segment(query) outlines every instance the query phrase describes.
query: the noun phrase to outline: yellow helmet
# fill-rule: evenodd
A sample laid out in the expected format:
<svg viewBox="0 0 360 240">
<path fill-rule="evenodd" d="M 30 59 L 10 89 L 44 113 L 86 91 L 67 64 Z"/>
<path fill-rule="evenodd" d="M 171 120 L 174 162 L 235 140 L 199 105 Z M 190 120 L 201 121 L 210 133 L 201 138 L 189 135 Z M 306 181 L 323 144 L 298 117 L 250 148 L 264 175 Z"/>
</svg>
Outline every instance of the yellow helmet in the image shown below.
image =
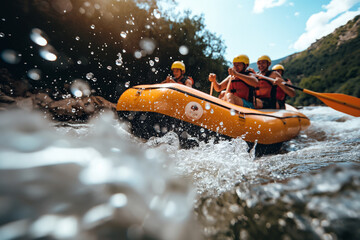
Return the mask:
<svg viewBox="0 0 360 240">
<path fill-rule="evenodd" d="M 179 61 L 176 61 L 172 64 L 171 69 L 171 70 L 175 69 L 173 68 L 180 69 L 184 72 L 185 72 L 185 64 L 183 62 Z"/>
<path fill-rule="evenodd" d="M 233 60 L 233 63 L 239 62 L 243 63 L 247 65 L 249 65 L 249 57 L 246 55 L 243 54 L 241 55 L 236 56 Z"/>
<path fill-rule="evenodd" d="M 272 70 L 281 70 L 285 71 L 285 70 L 284 66 L 280 64 L 275 64 L 277 65 L 273 66 Z"/>
<path fill-rule="evenodd" d="M 265 55 L 264 55 L 260 57 L 259 57 L 257 61 L 265 60 L 269 62 L 271 65 L 271 60 L 269 56 Z"/>
</svg>

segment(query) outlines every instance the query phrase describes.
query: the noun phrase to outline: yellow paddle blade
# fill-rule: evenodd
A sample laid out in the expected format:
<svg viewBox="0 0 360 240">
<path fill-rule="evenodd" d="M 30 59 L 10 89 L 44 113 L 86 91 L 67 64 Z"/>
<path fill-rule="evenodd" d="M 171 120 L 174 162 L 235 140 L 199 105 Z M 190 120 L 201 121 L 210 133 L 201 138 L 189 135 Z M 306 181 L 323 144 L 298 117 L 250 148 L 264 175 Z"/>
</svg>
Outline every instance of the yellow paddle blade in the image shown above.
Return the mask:
<svg viewBox="0 0 360 240">
<path fill-rule="evenodd" d="M 302 91 L 311 95 L 315 96 L 320 99 L 323 103 L 332 108 L 336 110 L 356 117 L 360 117 L 360 98 L 358 98 L 351 96 L 343 94 L 335 93 L 318 93 L 305 89 Z"/>
</svg>

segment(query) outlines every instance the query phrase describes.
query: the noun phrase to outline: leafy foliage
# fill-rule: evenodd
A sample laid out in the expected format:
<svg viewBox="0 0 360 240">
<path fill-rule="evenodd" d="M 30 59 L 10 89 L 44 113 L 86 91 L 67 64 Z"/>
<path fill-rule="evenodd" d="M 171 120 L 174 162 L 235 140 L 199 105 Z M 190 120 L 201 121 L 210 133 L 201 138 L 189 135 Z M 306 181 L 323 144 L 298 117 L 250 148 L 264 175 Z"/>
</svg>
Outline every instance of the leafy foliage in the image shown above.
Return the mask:
<svg viewBox="0 0 360 240">
<path fill-rule="evenodd" d="M 69 87 L 75 79 L 80 78 L 88 81 L 95 94 L 115 102 L 126 87 L 127 83 L 132 85 L 157 83 L 163 81 L 170 72 L 170 67 L 173 61 L 178 60 L 184 61 L 186 68 L 186 73 L 194 78 L 196 88 L 208 92 L 210 84 L 207 79 L 208 72 L 213 72 L 222 77 L 226 75 L 227 63 L 223 57 L 225 49 L 224 43 L 219 37 L 205 29 L 203 16 L 190 17 L 190 13 L 185 13 L 177 16 L 169 10 L 165 12 L 160 12 L 158 4 L 165 2 L 176 7 L 176 2 L 169 0 L 158 1 L 152 0 L 121 0 L 113 1 L 81 0 L 74 1 L 66 0 L 59 1 L 41 0 L 7 0 L 6 7 L 0 9 L 1 19 L 0 26 L 6 37 L 0 38 L 0 51 L 7 49 L 15 50 L 21 57 L 21 62 L 17 64 L 9 64 L 0 60 L 0 67 L 8 68 L 16 77 L 26 79 L 28 70 L 36 68 L 42 71 L 42 78 L 38 81 L 30 81 L 34 91 L 47 91 L 56 99 L 69 93 Z M 41 29 L 46 34 L 50 44 L 56 49 L 58 59 L 53 62 L 46 61 L 39 56 L 40 47 L 30 40 L 29 35 L 33 28 Z M 189 53 L 178 52 L 182 45 Z M 85 78 L 89 72 L 94 76 Z M 121 60 L 116 64 L 117 59 Z"/>
</svg>

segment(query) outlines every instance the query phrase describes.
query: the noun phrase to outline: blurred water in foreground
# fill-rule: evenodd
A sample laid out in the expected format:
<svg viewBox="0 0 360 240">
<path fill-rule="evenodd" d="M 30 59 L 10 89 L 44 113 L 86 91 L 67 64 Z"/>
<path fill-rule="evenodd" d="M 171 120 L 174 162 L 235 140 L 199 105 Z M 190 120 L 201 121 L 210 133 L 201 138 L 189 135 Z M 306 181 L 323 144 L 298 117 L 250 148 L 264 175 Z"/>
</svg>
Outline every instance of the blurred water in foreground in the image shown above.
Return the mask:
<svg viewBox="0 0 360 240">
<path fill-rule="evenodd" d="M 348 116 L 325 107 L 311 107 L 300 110 L 312 120 L 310 128 L 295 139 L 287 143 L 279 154 L 255 158 L 247 152 L 247 144 L 240 139 L 218 143 L 202 143 L 194 149 L 179 149 L 179 141 L 175 134 L 170 133 L 161 138 L 154 138 L 146 142 L 135 138 L 109 113 L 101 115 L 87 124 L 72 124 L 47 121 L 43 116 L 34 112 L 0 112 L 0 239 L 265 239 L 360 239 L 360 132 L 360 119 Z"/>
</svg>

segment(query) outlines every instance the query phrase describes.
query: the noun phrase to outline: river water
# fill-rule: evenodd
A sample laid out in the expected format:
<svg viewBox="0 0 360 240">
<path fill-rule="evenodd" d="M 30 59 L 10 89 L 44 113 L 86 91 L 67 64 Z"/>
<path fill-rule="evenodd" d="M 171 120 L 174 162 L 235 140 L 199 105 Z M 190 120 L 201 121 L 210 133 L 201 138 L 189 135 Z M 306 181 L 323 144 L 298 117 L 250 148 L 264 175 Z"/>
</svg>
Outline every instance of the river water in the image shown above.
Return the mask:
<svg viewBox="0 0 360 240">
<path fill-rule="evenodd" d="M 176 134 L 169 133 L 161 138 L 154 138 L 146 141 L 132 137 L 125 124 L 116 120 L 112 113 L 104 113 L 85 124 L 74 124 L 48 121 L 41 113 L 10 111 L 0 113 L 0 239 L 306 239 L 360 239 L 360 138 L 360 119 L 346 115 L 326 107 L 306 107 L 299 110 L 310 118 L 311 126 L 296 138 L 286 143 L 280 153 L 255 158 L 253 152 L 248 153 L 246 144 L 241 138 L 217 143 L 203 143 L 192 149 L 180 149 Z"/>
</svg>

